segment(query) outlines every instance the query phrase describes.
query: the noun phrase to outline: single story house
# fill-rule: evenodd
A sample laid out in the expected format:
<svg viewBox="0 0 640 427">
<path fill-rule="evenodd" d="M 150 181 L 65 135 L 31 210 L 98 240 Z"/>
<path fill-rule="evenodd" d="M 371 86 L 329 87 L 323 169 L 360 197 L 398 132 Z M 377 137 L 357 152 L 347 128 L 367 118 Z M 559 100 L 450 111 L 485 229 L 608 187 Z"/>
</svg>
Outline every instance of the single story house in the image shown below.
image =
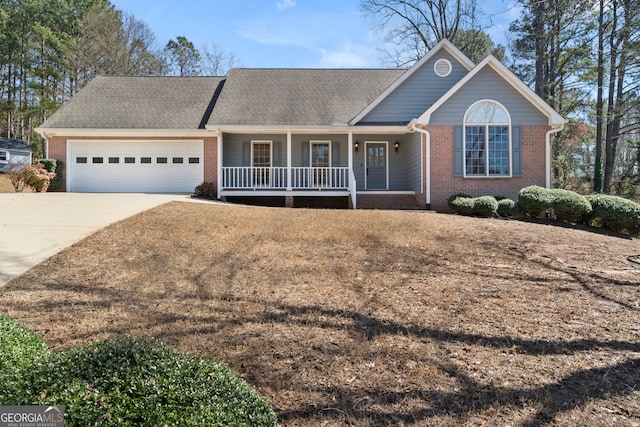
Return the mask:
<svg viewBox="0 0 640 427">
<path fill-rule="evenodd" d="M 227 77 L 97 77 L 37 129 L 47 141 L 48 157 L 62 160 L 66 166 L 66 192 L 191 192 L 201 181 L 215 183 L 219 199 L 237 198 L 293 206 L 313 205 L 314 201 L 337 199 L 359 208 L 423 208 L 446 209 L 446 198 L 457 192 L 515 198 L 520 188 L 530 185 L 550 186 L 551 162 L 550 137 L 564 126 L 565 120 L 492 55 L 476 65 L 450 42 L 444 39 L 409 69 L 232 69 Z"/>
<path fill-rule="evenodd" d="M 32 149 L 26 141 L 18 139 L 8 138 L 0 138 L 0 173 L 8 172 L 13 167 L 20 167 L 30 165 L 32 162 Z"/>
</svg>

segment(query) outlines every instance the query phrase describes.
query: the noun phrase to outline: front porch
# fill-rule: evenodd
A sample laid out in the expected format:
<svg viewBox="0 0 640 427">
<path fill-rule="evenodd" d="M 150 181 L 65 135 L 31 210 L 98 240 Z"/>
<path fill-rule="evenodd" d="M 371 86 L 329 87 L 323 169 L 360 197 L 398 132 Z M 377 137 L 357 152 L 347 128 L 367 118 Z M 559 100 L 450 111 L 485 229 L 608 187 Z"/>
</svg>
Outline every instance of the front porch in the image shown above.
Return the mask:
<svg viewBox="0 0 640 427">
<path fill-rule="evenodd" d="M 416 196 L 423 194 L 422 151 L 420 134 L 294 134 L 290 132 L 286 134 L 245 134 L 223 133 L 219 142 L 219 165 L 218 194 L 220 198 L 277 198 L 285 201 L 285 206 L 295 206 L 294 199 L 315 198 L 348 198 L 350 207 L 357 208 L 359 195 L 368 201 L 362 207 L 376 208 L 375 200 L 390 200 L 391 195 L 415 200 Z"/>
</svg>

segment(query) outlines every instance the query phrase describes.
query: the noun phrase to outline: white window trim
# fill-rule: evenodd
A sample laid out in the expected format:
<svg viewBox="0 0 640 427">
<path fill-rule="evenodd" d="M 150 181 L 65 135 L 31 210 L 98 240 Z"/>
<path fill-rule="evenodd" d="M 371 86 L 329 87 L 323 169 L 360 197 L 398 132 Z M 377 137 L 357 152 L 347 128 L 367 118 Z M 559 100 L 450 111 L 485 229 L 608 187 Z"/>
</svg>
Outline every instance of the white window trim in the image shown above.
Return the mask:
<svg viewBox="0 0 640 427">
<path fill-rule="evenodd" d="M 364 178 L 365 190 L 367 190 L 367 170 L 368 166 L 367 159 L 367 152 L 368 154 L 367 145 L 370 144 L 385 144 L 386 181 L 386 189 L 375 189 L 379 191 L 389 190 L 389 141 L 365 141 L 364 144 Z"/>
<path fill-rule="evenodd" d="M 255 144 L 269 144 L 270 149 L 269 147 L 270 152 L 269 157 L 269 168 L 273 167 L 273 141 L 269 140 L 252 140 L 251 143 L 251 167 L 255 167 L 254 164 L 254 148 Z"/>
<path fill-rule="evenodd" d="M 5 159 L 7 160 L 0 160 L 0 164 L 8 164 L 10 160 L 10 152 L 7 150 L 0 150 L 0 153 L 4 153 L 5 155 Z"/>
<path fill-rule="evenodd" d="M 475 178 L 484 179 L 488 178 L 493 179 L 512 178 L 513 170 L 512 160 L 513 156 L 512 137 L 512 122 L 509 111 L 500 102 L 490 99 L 482 99 L 472 104 L 466 111 L 464 115 L 463 124 L 462 145 L 463 143 L 463 178 Z M 505 175 L 490 175 L 489 172 L 488 140 L 485 139 L 486 161 L 485 169 L 486 171 L 485 175 L 467 175 L 466 160 L 466 134 L 467 126 L 485 126 L 485 138 L 488 138 L 488 126 L 506 126 L 508 129 L 508 140 L 509 151 L 508 155 L 509 169 L 509 173 Z M 502 108 L 506 115 L 507 115 L 508 123 L 467 123 L 466 119 L 469 111 L 478 104 L 486 102 L 492 103 Z"/>
<path fill-rule="evenodd" d="M 314 144 L 318 145 L 322 144 L 323 145 L 328 144 L 329 148 L 329 166 L 327 167 L 332 167 L 333 163 L 332 154 L 332 141 L 328 140 L 311 140 L 309 146 L 309 166 L 314 168 L 313 163 L 313 146 Z"/>
</svg>

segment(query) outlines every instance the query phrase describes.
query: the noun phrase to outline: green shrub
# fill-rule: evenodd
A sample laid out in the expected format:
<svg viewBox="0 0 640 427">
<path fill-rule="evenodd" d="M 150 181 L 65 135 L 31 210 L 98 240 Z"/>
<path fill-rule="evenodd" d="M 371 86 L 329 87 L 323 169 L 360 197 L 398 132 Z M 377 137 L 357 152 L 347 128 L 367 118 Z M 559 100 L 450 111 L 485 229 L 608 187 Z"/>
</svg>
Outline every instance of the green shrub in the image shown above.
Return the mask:
<svg viewBox="0 0 640 427">
<path fill-rule="evenodd" d="M 448 197 L 447 201 L 448 207 L 455 211 L 455 208 L 453 203 L 455 199 L 460 198 L 465 198 L 470 199 L 473 197 L 465 193 L 457 193 Z"/>
<path fill-rule="evenodd" d="M 514 214 L 515 210 L 515 203 L 513 200 L 506 198 L 501 198 L 498 202 L 497 214 L 503 217 L 507 216 L 511 216 Z"/>
<path fill-rule="evenodd" d="M 637 234 L 640 229 L 640 204 L 634 202 L 630 200 L 615 196 L 603 195 L 587 195 L 587 199 L 590 203 L 593 210 L 589 217 L 591 221 L 617 232 L 626 232 L 630 234 Z"/>
<path fill-rule="evenodd" d="M 552 207 L 555 217 L 559 220 L 570 222 L 578 222 L 592 211 L 591 205 L 587 198 L 572 191 L 560 189 L 553 189 L 549 191 L 553 198 Z"/>
<path fill-rule="evenodd" d="M 12 399 L 4 404 L 65 405 L 65 426 L 101 425 L 106 426 L 159 426 L 166 425 L 221 426 L 235 425 L 268 426 L 277 425 L 276 415 L 267 402 L 247 383 L 233 375 L 227 366 L 218 361 L 212 361 L 183 354 L 155 340 L 108 340 L 55 354 L 45 363 L 39 364 L 25 374 L 24 387 L 15 391 Z"/>
<path fill-rule="evenodd" d="M 521 189 L 518 195 L 518 201 L 517 205 L 518 209 L 521 213 L 530 217 L 539 217 L 543 211 L 552 208 L 553 202 L 553 197 L 549 190 L 538 186 L 531 186 Z"/>
<path fill-rule="evenodd" d="M 195 191 L 194 192 L 196 196 L 211 199 L 216 199 L 217 187 L 215 183 L 209 182 L 204 182 L 199 185 L 195 187 Z"/>
<path fill-rule="evenodd" d="M 42 164 L 45 169 L 49 172 L 56 173 L 57 169 L 57 160 L 55 159 L 40 159 L 38 163 Z"/>
<path fill-rule="evenodd" d="M 452 200 L 450 205 L 455 212 L 462 215 L 472 215 L 474 206 L 474 199 L 467 197 L 457 197 Z"/>
<path fill-rule="evenodd" d="M 491 196 L 484 196 L 473 199 L 473 203 L 472 214 L 476 216 L 487 217 L 492 217 L 497 214 L 498 204 L 497 200 Z"/>
<path fill-rule="evenodd" d="M 50 352 L 46 344 L 42 339 L 22 325 L 15 322 L 5 315 L 0 315 L 0 404 L 5 404 L 9 394 L 8 390 L 19 386 L 18 382 L 22 376 L 20 373 L 22 370 L 29 371 L 36 362 L 43 360 L 50 356 Z"/>
</svg>

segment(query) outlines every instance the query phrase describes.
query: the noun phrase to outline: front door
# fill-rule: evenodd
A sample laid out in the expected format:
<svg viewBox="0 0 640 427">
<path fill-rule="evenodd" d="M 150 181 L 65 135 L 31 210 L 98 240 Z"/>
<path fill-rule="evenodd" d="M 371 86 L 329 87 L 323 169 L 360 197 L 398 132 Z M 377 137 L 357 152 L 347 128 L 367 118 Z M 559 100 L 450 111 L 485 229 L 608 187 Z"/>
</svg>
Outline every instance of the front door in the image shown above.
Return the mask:
<svg viewBox="0 0 640 427">
<path fill-rule="evenodd" d="M 387 143 L 372 143 L 366 142 L 366 190 L 387 190 Z"/>
</svg>

